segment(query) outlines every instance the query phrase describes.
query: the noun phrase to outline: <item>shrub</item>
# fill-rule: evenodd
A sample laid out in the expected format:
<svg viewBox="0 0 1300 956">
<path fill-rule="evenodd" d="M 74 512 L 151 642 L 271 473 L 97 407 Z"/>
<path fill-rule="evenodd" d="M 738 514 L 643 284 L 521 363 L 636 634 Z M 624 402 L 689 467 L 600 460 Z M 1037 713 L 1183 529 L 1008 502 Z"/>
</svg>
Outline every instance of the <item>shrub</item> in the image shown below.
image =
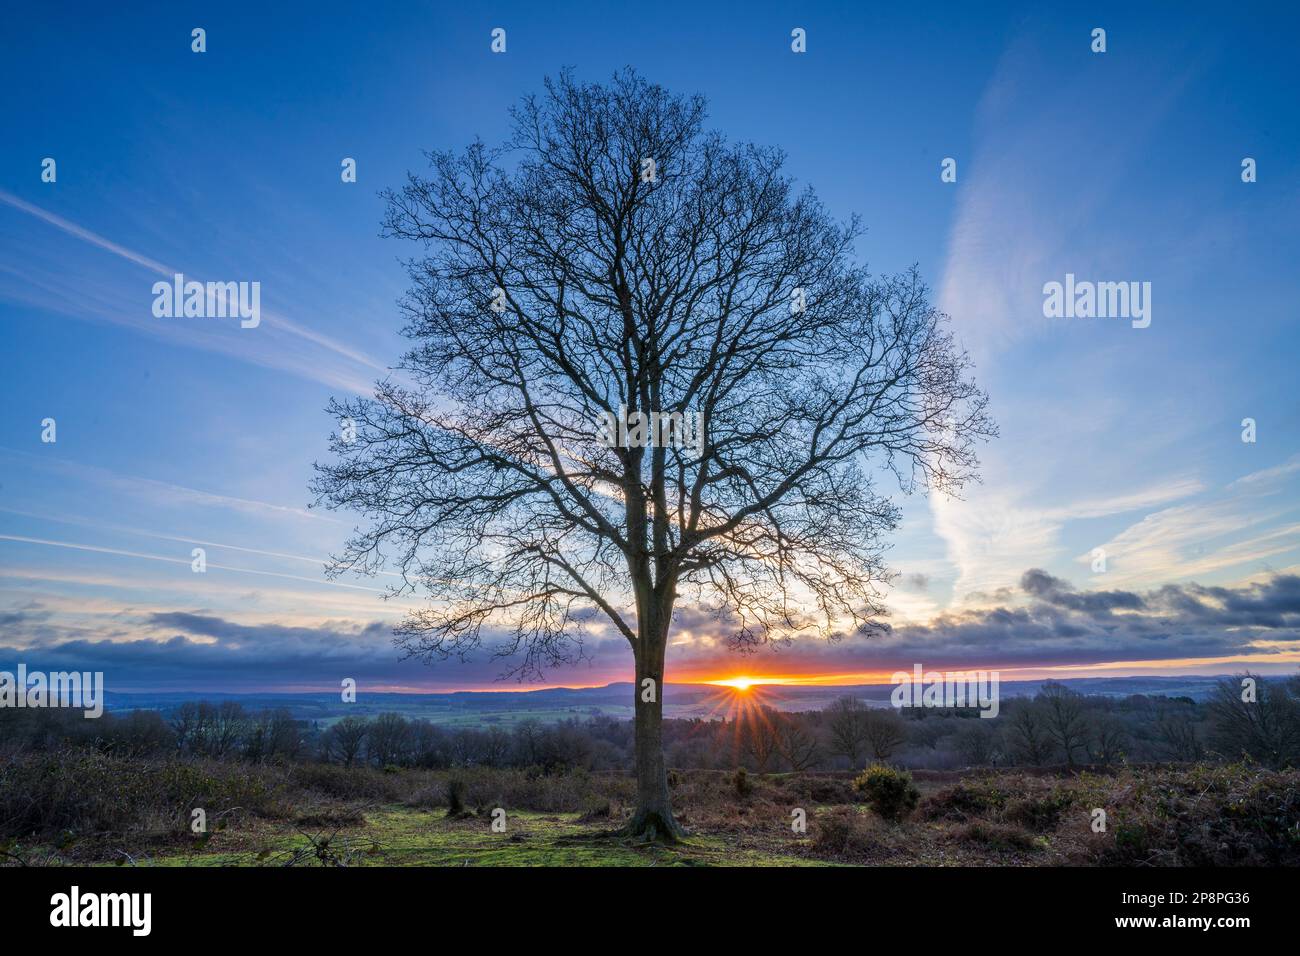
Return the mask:
<svg viewBox="0 0 1300 956">
<path fill-rule="evenodd" d="M 1028 796 L 1011 801 L 1006 807 L 1003 816 L 1006 821 L 1023 826 L 1036 832 L 1054 830 L 1060 823 L 1062 815 L 1066 809 L 1070 807 L 1073 801 L 1069 793 L 1050 793 L 1042 796 Z"/>
<path fill-rule="evenodd" d="M 820 805 L 847 805 L 861 802 L 860 795 L 854 790 L 852 777 L 838 778 L 821 776 L 814 774 L 790 775 L 779 780 L 781 799 L 809 802 Z"/>
<path fill-rule="evenodd" d="M 1007 795 L 992 778 L 965 779 L 927 798 L 921 812 L 923 818 L 931 820 L 951 820 L 962 822 L 975 818 L 998 814 L 1007 803 Z"/>
<path fill-rule="evenodd" d="M 316 792 L 324 796 L 342 800 L 374 800 L 386 802 L 395 802 L 403 797 L 404 782 L 399 775 L 387 775 L 368 767 L 346 767 L 339 765 L 319 763 L 293 765 L 290 778 L 294 784 L 303 789 Z"/>
<path fill-rule="evenodd" d="M 995 849 L 1010 850 L 1032 850 L 1040 848 L 1035 836 L 1019 826 L 987 821 L 975 821 L 961 826 L 954 831 L 954 836 L 958 841 L 982 843 Z"/>
<path fill-rule="evenodd" d="M 1198 765 L 1188 769 L 1161 769 L 1140 774 L 1126 773 L 1112 781 L 1094 777 L 1080 782 L 1091 791 L 1081 795 L 1081 805 L 1107 807 L 1110 823 L 1108 834 L 1086 841 L 1095 860 L 1106 865 L 1157 865 L 1210 867 L 1233 866 L 1294 866 L 1300 864 L 1300 771 L 1269 771 L 1242 764 L 1226 765 Z"/>
<path fill-rule="evenodd" d="M 813 843 L 815 852 L 835 857 L 854 857 L 869 850 L 872 842 L 867 828 L 856 812 L 849 810 L 841 810 L 819 816 L 815 822 Z"/>
<path fill-rule="evenodd" d="M 464 780 L 458 777 L 452 777 L 447 780 L 446 795 L 448 809 L 447 816 L 452 817 L 458 817 L 464 815 L 466 811 L 465 802 L 467 787 Z"/>
<path fill-rule="evenodd" d="M 893 861 L 914 861 L 915 847 L 914 837 L 903 829 L 882 823 L 878 817 L 846 807 L 819 814 L 810 823 L 812 838 L 811 855 L 855 862 L 876 864 Z"/>
<path fill-rule="evenodd" d="M 742 799 L 748 798 L 752 794 L 754 787 L 753 782 L 750 780 L 745 767 L 739 767 L 736 771 L 733 779 L 734 789 L 737 796 Z"/>
<path fill-rule="evenodd" d="M 850 804 L 855 802 L 856 795 L 851 781 L 844 779 L 812 777 L 806 779 L 802 786 L 802 792 L 806 794 L 808 798 L 819 804 Z"/>
<path fill-rule="evenodd" d="M 599 820 L 608 820 L 613 816 L 614 812 L 611 802 L 607 799 L 589 798 L 586 808 L 579 818 L 580 822 L 591 822 Z"/>
<path fill-rule="evenodd" d="M 871 809 L 885 819 L 897 821 L 911 813 L 918 803 L 919 793 L 913 782 L 910 774 L 884 765 L 877 764 L 870 767 L 854 781 L 855 789 L 862 793 Z"/>
<path fill-rule="evenodd" d="M 253 768 L 202 760 L 117 757 L 91 750 L 75 749 L 17 757 L 0 764 L 0 836 L 70 834 L 75 837 L 91 834 L 147 833 L 162 836 L 186 833 L 192 808 L 203 807 L 211 820 L 233 814 L 279 815 L 283 786 L 282 772 L 270 767 Z"/>
<path fill-rule="evenodd" d="M 330 808 L 303 814 L 297 817 L 295 821 L 297 826 L 316 828 L 340 828 L 366 825 L 366 819 L 360 810 L 356 808 Z"/>
</svg>

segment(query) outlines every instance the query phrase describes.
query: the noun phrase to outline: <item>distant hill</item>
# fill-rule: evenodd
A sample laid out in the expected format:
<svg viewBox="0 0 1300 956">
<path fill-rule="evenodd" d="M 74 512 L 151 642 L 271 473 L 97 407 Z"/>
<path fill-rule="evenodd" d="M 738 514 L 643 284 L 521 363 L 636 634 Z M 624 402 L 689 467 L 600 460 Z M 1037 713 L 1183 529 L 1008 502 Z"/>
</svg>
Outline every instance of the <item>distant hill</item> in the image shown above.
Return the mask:
<svg viewBox="0 0 1300 956">
<path fill-rule="evenodd" d="M 296 718 L 329 723 L 349 713 L 364 716 L 391 711 L 444 724 L 510 724 L 530 719 L 548 721 L 603 715 L 631 719 L 634 686 L 628 681 L 592 688 L 549 688 L 526 691 L 465 691 L 423 694 L 366 692 L 362 686 L 355 704 L 343 704 L 338 693 L 216 693 L 210 692 L 106 693 L 107 709 L 117 711 L 139 709 L 168 711 L 189 700 L 235 700 L 252 710 L 286 707 Z M 1187 677 L 1131 677 L 1070 679 L 1059 682 L 1084 695 L 1119 697 L 1137 694 L 1205 699 L 1222 676 L 1191 676 Z M 785 711 L 820 710 L 840 696 L 852 695 L 874 706 L 888 706 L 893 685 L 759 685 L 747 692 L 768 706 Z M 664 696 L 666 717 L 681 718 L 717 716 L 730 710 L 732 689 L 695 684 L 668 684 Z M 1003 697 L 1033 696 L 1044 681 L 1012 681 L 999 684 Z"/>
</svg>

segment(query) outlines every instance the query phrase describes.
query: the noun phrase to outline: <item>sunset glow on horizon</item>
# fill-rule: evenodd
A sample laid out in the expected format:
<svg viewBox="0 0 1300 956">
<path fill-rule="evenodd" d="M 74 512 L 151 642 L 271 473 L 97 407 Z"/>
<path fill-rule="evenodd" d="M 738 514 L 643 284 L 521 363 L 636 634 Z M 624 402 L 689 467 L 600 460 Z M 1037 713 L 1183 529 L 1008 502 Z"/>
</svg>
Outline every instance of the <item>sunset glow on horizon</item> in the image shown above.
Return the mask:
<svg viewBox="0 0 1300 956">
<path fill-rule="evenodd" d="M 1166 660 L 1101 662 L 1083 665 L 1000 667 L 995 663 L 978 667 L 971 665 L 949 665 L 921 661 L 925 672 L 997 671 L 1003 681 L 1031 681 L 1094 678 L 1215 676 L 1246 671 L 1276 674 L 1289 673 L 1300 661 L 1299 652 L 1286 652 L 1228 657 Z M 911 672 L 910 666 L 883 671 L 790 674 L 763 674 L 752 671 L 720 677 L 688 673 L 668 676 L 667 685 L 719 687 L 742 693 L 763 687 L 840 687 L 896 684 L 894 674 Z M 368 685 L 369 692 L 419 695 L 437 693 L 526 693 L 555 690 L 593 690 L 629 681 L 620 670 L 592 680 L 522 683 L 506 680 L 491 682 L 467 682 L 459 686 L 427 685 L 409 681 Z M 306 684 L 259 688 L 258 693 L 317 693 L 334 689 Z"/>
<path fill-rule="evenodd" d="M 730 678 L 705 682 L 713 685 L 730 687 L 740 691 L 746 691 L 756 684 L 763 683 L 781 683 L 781 681 L 765 681 L 759 678 L 741 677 Z"/>
</svg>

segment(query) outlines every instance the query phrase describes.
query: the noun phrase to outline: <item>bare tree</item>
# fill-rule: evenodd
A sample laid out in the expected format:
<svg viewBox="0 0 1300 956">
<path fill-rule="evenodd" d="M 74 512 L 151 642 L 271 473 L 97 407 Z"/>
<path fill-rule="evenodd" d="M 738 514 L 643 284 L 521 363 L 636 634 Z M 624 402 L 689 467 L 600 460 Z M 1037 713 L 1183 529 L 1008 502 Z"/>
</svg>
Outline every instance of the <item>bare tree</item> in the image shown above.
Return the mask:
<svg viewBox="0 0 1300 956">
<path fill-rule="evenodd" d="M 422 244 L 403 306 L 413 347 L 371 399 L 334 402 L 330 412 L 349 423 L 332 440 L 337 461 L 319 466 L 313 488 L 320 504 L 354 510 L 369 519 L 333 563 L 333 572 L 397 569 L 395 593 L 425 590 L 430 602 L 399 625 L 396 640 L 408 655 L 429 661 L 465 657 L 486 644 L 522 679 L 582 655 L 584 630 L 599 619 L 633 651 L 637 804 L 628 832 L 671 840 L 680 832 L 671 811 L 663 754 L 662 701 L 668 635 L 679 596 L 715 614 L 736 647 L 812 634 L 832 639 L 879 629 L 883 536 L 897 525 L 898 508 L 875 489 L 870 468 L 893 475 L 905 488 L 953 489 L 975 475 L 974 443 L 994 433 L 983 395 L 916 272 L 877 280 L 852 259 L 859 223 L 833 221 L 811 191 L 796 192 L 775 149 L 733 144 L 704 128 L 704 100 L 674 95 L 626 69 L 606 85 L 580 84 L 566 73 L 513 110 L 514 133 L 504 147 L 429 154 L 431 172 L 388 194 L 385 234 Z"/>
<path fill-rule="evenodd" d="M 1092 740 L 1089 746 L 1090 759 L 1105 765 L 1109 765 L 1123 758 L 1125 750 L 1131 743 L 1130 736 L 1121 722 L 1109 715 L 1103 715 L 1096 720 L 1093 729 Z"/>
<path fill-rule="evenodd" d="M 1205 756 L 1205 748 L 1190 714 L 1184 711 L 1175 712 L 1165 708 L 1157 716 L 1155 726 L 1156 736 L 1171 759 L 1179 761 L 1199 761 Z"/>
<path fill-rule="evenodd" d="M 779 752 L 794 772 L 800 773 L 814 766 L 820 760 L 820 747 L 816 738 L 804 725 L 802 718 L 797 715 L 784 715 L 777 728 L 777 746 Z"/>
<path fill-rule="evenodd" d="M 916 711 L 916 719 L 911 721 L 908 728 L 910 737 L 913 743 L 931 750 L 937 749 L 938 744 L 951 728 L 947 718 L 933 717 L 927 718 L 925 709 Z"/>
<path fill-rule="evenodd" d="M 963 725 L 954 736 L 954 744 L 958 752 L 969 766 L 984 766 L 997 763 L 1001 749 L 1000 737 L 991 720 L 977 718 L 963 721 Z"/>
<path fill-rule="evenodd" d="M 1064 753 L 1068 765 L 1073 766 L 1075 762 L 1074 755 L 1076 751 L 1086 747 L 1089 731 L 1081 696 L 1057 681 L 1046 681 L 1035 701 L 1041 706 L 1046 730 Z"/>
<path fill-rule="evenodd" d="M 245 722 L 242 747 L 244 759 L 254 762 L 295 759 L 302 748 L 303 742 L 300 727 L 287 708 L 277 708 L 270 710 L 264 710 L 249 717 Z"/>
<path fill-rule="evenodd" d="M 844 756 L 848 759 L 851 771 L 858 768 L 860 759 L 867 751 L 866 728 L 866 707 L 858 699 L 851 696 L 844 696 L 836 700 L 827 708 L 830 749 L 833 754 Z"/>
<path fill-rule="evenodd" d="M 198 731 L 194 737 L 194 746 L 204 754 L 219 759 L 223 758 L 234 750 L 247 726 L 247 718 L 242 706 L 237 701 L 227 700 L 215 705 L 204 701 L 199 704 Z"/>
<path fill-rule="evenodd" d="M 378 715 L 370 723 L 367 730 L 367 757 L 379 766 L 392 765 L 400 765 L 405 758 L 410 737 L 410 727 L 407 719 L 396 713 L 386 712 Z"/>
<path fill-rule="evenodd" d="M 303 728 L 287 708 L 276 708 L 271 712 L 270 719 L 269 746 L 270 754 L 275 757 L 288 760 L 296 759 L 304 749 L 305 744 Z"/>
<path fill-rule="evenodd" d="M 187 701 L 179 705 L 170 718 L 170 725 L 175 736 L 177 749 L 183 752 L 193 747 L 196 740 L 202 736 L 205 716 L 197 701 Z"/>
<path fill-rule="evenodd" d="M 336 760 L 348 767 L 352 766 L 360 756 L 368 730 L 368 723 L 362 718 L 355 716 L 346 716 L 327 729 L 323 737 L 324 748 L 327 759 Z"/>
<path fill-rule="evenodd" d="M 1046 763 L 1052 755 L 1053 745 L 1041 709 L 1034 703 L 1028 701 L 1018 702 L 1012 717 L 1008 732 L 1009 741 L 1014 758 L 1019 762 L 1035 766 L 1040 766 Z"/>
<path fill-rule="evenodd" d="M 449 735 L 440 728 L 424 720 L 412 721 L 410 739 L 410 751 L 412 759 L 417 766 L 428 768 L 440 768 L 450 764 L 449 744 Z M 508 738 L 504 745 L 508 751 L 509 743 Z"/>
<path fill-rule="evenodd" d="M 743 752 L 753 760 L 756 772 L 762 774 L 768 772 L 772 758 L 778 754 L 780 741 L 778 735 L 779 715 L 774 711 L 764 707 L 756 707 L 745 712 L 741 718 L 741 744 Z"/>
<path fill-rule="evenodd" d="M 485 766 L 494 767 L 504 766 L 509 755 L 511 744 L 511 740 L 509 734 L 499 727 L 493 726 L 486 730 L 483 745 L 483 762 Z"/>
<path fill-rule="evenodd" d="M 905 744 L 907 737 L 901 718 L 893 711 L 869 709 L 864 712 L 864 740 L 874 760 L 879 761 L 886 761 Z"/>
<path fill-rule="evenodd" d="M 519 758 L 526 767 L 540 766 L 543 760 L 544 740 L 544 731 L 536 720 L 529 719 L 520 723 L 515 728 L 515 745 Z"/>
<path fill-rule="evenodd" d="M 475 766 L 484 761 L 487 740 L 485 734 L 471 727 L 457 729 L 451 736 L 451 756 L 454 766 L 469 767 Z"/>
<path fill-rule="evenodd" d="M 1230 759 L 1249 758 L 1271 768 L 1282 768 L 1300 762 L 1300 704 L 1280 682 L 1271 682 L 1258 675 L 1247 673 L 1218 683 L 1209 702 L 1214 744 L 1217 750 Z"/>
</svg>

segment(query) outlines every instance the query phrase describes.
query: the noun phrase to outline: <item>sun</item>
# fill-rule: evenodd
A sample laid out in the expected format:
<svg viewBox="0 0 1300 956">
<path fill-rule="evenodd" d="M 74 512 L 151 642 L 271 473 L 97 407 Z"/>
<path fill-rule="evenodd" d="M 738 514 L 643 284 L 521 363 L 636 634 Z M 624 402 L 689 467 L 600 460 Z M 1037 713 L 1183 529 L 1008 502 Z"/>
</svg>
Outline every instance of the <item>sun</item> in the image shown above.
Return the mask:
<svg viewBox="0 0 1300 956">
<path fill-rule="evenodd" d="M 738 691 L 747 691 L 753 686 L 760 682 L 756 679 L 741 676 L 722 680 L 712 681 L 713 684 L 730 687 Z"/>
</svg>

